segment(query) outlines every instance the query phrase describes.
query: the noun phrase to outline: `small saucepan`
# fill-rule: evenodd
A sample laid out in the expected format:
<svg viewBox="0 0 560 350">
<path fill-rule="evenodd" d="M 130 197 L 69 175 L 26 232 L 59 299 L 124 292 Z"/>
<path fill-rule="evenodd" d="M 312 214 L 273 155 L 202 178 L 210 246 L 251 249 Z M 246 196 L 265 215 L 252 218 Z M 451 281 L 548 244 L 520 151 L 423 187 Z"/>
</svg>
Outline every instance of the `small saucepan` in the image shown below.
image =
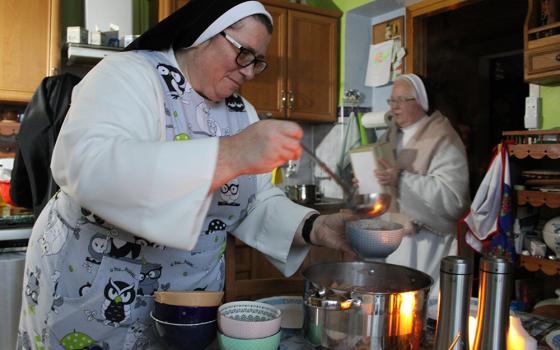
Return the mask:
<svg viewBox="0 0 560 350">
<path fill-rule="evenodd" d="M 311 204 L 315 203 L 317 198 L 316 193 L 316 185 L 310 184 L 299 184 L 297 185 L 289 185 L 285 187 L 285 191 L 289 199 L 296 202 L 300 204 Z"/>
</svg>

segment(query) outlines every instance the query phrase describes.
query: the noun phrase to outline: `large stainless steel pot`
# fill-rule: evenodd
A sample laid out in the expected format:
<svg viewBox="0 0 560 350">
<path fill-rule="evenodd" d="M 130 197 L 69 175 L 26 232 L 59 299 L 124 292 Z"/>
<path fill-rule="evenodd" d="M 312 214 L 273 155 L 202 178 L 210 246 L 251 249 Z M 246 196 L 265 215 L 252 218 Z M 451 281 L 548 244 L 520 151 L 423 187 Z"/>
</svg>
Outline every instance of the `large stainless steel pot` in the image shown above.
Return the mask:
<svg viewBox="0 0 560 350">
<path fill-rule="evenodd" d="M 304 302 L 305 308 L 304 328 L 305 336 L 313 345 L 329 349 L 337 349 L 404 350 L 419 349 L 425 317 L 428 294 L 433 281 L 429 275 L 416 270 L 401 266 L 375 262 L 338 262 L 336 263 L 323 263 L 310 266 L 303 273 L 306 282 Z M 315 301 L 323 295 L 341 294 L 340 300 L 347 297 L 352 306 L 345 310 L 332 306 L 331 301 L 326 301 L 318 305 Z"/>
</svg>

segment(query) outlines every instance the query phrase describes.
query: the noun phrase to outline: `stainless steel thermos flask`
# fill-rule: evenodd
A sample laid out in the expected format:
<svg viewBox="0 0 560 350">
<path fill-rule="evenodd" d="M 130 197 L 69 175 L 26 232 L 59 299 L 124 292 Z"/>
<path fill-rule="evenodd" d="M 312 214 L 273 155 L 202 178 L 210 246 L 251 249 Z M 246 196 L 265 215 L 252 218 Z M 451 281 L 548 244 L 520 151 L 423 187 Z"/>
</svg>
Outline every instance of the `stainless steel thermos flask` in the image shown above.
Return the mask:
<svg viewBox="0 0 560 350">
<path fill-rule="evenodd" d="M 468 350 L 468 322 L 472 281 L 472 266 L 469 260 L 465 258 L 457 256 L 448 256 L 443 258 L 440 264 L 440 286 L 436 335 L 436 341 L 434 350 Z"/>
<path fill-rule="evenodd" d="M 513 269 L 512 263 L 504 258 L 486 257 L 480 259 L 480 273 L 479 300 L 477 316 L 477 324 L 473 347 L 471 350 L 506 350 L 506 337 L 509 326 L 509 309 L 511 285 L 511 276 Z"/>
</svg>

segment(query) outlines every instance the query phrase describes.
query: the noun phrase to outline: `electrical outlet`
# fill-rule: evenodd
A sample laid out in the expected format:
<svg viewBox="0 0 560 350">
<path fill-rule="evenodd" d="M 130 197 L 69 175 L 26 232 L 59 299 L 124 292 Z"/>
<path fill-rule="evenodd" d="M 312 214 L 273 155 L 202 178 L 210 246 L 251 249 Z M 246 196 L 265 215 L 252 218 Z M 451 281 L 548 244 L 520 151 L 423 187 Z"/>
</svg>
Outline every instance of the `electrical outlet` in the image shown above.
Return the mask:
<svg viewBox="0 0 560 350">
<path fill-rule="evenodd" d="M 541 116 L 541 97 L 526 97 L 525 108 L 524 125 L 526 129 L 539 129 L 541 126 L 542 117 Z"/>
</svg>

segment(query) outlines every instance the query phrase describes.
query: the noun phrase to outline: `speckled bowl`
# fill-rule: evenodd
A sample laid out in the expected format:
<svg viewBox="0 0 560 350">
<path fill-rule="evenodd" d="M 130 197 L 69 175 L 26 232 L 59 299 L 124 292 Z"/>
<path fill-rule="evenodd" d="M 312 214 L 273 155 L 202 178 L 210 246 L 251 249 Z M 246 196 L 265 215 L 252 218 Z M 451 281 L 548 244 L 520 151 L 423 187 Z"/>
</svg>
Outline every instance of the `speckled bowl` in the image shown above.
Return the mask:
<svg viewBox="0 0 560 350">
<path fill-rule="evenodd" d="M 376 259 L 385 258 L 396 250 L 400 244 L 405 233 L 403 225 L 397 223 L 389 222 L 376 218 L 370 218 L 359 220 L 351 221 L 346 224 L 346 235 L 350 245 L 356 253 L 361 259 L 366 261 Z"/>
<path fill-rule="evenodd" d="M 229 337 L 243 339 L 252 339 L 269 337 L 275 334 L 280 330 L 281 320 L 281 310 L 271 305 L 259 302 L 250 301 L 229 302 L 219 307 L 218 312 L 218 326 L 222 333 Z"/>
</svg>

